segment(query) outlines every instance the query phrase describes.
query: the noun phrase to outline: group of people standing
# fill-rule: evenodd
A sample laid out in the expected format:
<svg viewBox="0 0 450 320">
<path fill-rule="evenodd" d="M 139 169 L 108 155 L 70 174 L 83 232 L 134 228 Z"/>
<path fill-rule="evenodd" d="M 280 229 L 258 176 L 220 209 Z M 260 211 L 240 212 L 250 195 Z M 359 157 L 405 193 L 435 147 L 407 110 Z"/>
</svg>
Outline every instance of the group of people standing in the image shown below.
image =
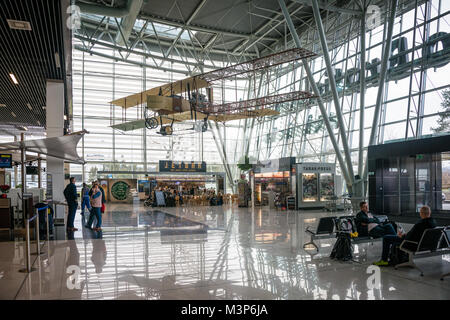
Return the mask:
<svg viewBox="0 0 450 320">
<path fill-rule="evenodd" d="M 89 212 L 89 217 L 85 227 L 97 231 L 101 231 L 102 217 L 102 213 L 104 212 L 106 200 L 104 191 L 97 180 L 92 182 L 92 186 L 90 189 L 84 182 L 81 192 L 81 214 L 84 218 L 85 208 L 87 208 Z M 75 178 L 71 176 L 70 183 L 65 187 L 64 193 L 68 206 L 68 210 L 67 231 L 77 231 L 78 229 L 74 227 L 74 222 L 76 211 L 78 207 L 78 195 L 75 184 Z M 91 228 L 95 217 L 97 221 L 96 226 L 97 227 Z"/>
</svg>

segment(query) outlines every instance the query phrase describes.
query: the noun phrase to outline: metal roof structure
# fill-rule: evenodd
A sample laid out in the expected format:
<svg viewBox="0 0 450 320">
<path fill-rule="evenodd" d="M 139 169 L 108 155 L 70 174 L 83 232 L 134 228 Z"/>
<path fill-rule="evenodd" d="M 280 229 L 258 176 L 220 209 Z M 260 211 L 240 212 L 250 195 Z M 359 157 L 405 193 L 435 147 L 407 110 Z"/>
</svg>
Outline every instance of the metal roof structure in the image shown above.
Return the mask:
<svg viewBox="0 0 450 320">
<path fill-rule="evenodd" d="M 27 134 L 42 134 L 46 126 L 46 79 L 65 80 L 68 73 L 66 67 L 70 67 L 71 52 L 67 52 L 67 40 L 71 40 L 64 32 L 63 4 L 69 1 L 49 0 L 36 1 L 32 0 L 3 0 L 0 4 L 0 37 L 1 41 L 0 52 L 0 130 L 4 133 L 15 135 L 18 131 Z M 68 89 L 65 107 L 65 114 L 69 114 L 68 107 L 71 94 Z"/>
</svg>

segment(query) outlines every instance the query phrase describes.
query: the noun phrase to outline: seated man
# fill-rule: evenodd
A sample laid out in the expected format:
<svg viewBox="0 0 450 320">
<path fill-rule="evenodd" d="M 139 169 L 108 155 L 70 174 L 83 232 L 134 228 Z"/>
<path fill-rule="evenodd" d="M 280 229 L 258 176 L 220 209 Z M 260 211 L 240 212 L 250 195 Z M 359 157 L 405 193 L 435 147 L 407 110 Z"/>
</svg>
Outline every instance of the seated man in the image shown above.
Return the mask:
<svg viewBox="0 0 450 320">
<path fill-rule="evenodd" d="M 374 217 L 370 212 L 369 214 L 368 206 L 367 202 L 363 201 L 359 205 L 361 210 L 356 216 L 355 220 L 358 233 L 358 237 L 370 236 L 374 238 L 382 237 L 389 234 L 396 235 L 396 232 L 394 228 L 390 223 L 382 225 L 378 218 Z"/>
<path fill-rule="evenodd" d="M 383 266 L 389 265 L 388 258 L 392 245 L 400 244 L 403 240 L 407 240 L 417 242 L 419 242 L 425 230 L 436 227 L 436 222 L 431 216 L 431 209 L 427 206 L 423 206 L 420 210 L 420 214 L 421 220 L 418 221 L 408 233 L 404 233 L 400 229 L 397 235 L 385 235 L 383 238 L 383 242 L 382 257 L 380 261 L 374 263 L 374 265 Z"/>
</svg>

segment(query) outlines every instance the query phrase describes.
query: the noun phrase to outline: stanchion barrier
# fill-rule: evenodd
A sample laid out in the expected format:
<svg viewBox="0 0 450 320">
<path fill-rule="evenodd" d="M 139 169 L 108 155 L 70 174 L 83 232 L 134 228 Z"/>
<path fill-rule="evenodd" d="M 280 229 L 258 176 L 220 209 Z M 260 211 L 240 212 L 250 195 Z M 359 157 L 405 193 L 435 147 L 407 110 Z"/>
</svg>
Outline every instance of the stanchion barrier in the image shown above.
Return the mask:
<svg viewBox="0 0 450 320">
<path fill-rule="evenodd" d="M 32 222 L 35 218 L 36 220 L 36 214 L 35 216 L 29 219 L 25 219 L 26 234 L 25 245 L 25 259 L 26 267 L 23 269 L 19 270 L 19 272 L 28 273 L 29 273 L 36 270 L 36 269 L 31 267 L 30 256 L 30 229 L 29 225 L 31 220 Z"/>
<path fill-rule="evenodd" d="M 44 215 L 46 219 L 46 239 L 48 242 L 49 238 L 49 219 L 48 215 L 51 213 L 48 213 L 48 209 L 49 207 L 48 205 L 44 207 L 37 208 L 38 213 L 39 215 L 39 211 L 46 210 L 47 210 L 47 214 L 45 215 L 44 213 Z"/>
<path fill-rule="evenodd" d="M 46 209 L 48 209 L 48 206 L 45 207 L 40 208 L 36 208 L 36 213 L 34 217 L 31 219 L 36 219 L 35 227 L 36 239 L 36 253 L 33 253 L 33 255 L 39 255 L 45 252 L 40 253 L 40 240 L 39 221 L 39 211 Z M 30 222 L 32 221 L 30 218 Z M 47 219 L 48 221 L 48 216 Z"/>
</svg>

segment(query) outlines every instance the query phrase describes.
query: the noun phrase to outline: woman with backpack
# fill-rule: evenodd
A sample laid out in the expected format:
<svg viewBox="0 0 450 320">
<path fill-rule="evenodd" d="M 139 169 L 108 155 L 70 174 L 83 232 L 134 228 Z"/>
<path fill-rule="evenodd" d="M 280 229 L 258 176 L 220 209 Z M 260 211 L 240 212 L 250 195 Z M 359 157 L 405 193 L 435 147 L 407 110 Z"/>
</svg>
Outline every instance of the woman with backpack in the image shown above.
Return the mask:
<svg viewBox="0 0 450 320">
<path fill-rule="evenodd" d="M 85 227 L 91 229 L 92 224 L 93 222 L 94 216 L 96 217 L 97 221 L 96 227 L 92 230 L 97 231 L 101 231 L 101 227 L 102 219 L 101 215 L 102 201 L 103 196 L 98 184 L 94 184 L 93 188 L 91 189 L 92 193 L 90 200 L 91 200 L 92 211 L 87 224 L 86 223 Z"/>
</svg>

